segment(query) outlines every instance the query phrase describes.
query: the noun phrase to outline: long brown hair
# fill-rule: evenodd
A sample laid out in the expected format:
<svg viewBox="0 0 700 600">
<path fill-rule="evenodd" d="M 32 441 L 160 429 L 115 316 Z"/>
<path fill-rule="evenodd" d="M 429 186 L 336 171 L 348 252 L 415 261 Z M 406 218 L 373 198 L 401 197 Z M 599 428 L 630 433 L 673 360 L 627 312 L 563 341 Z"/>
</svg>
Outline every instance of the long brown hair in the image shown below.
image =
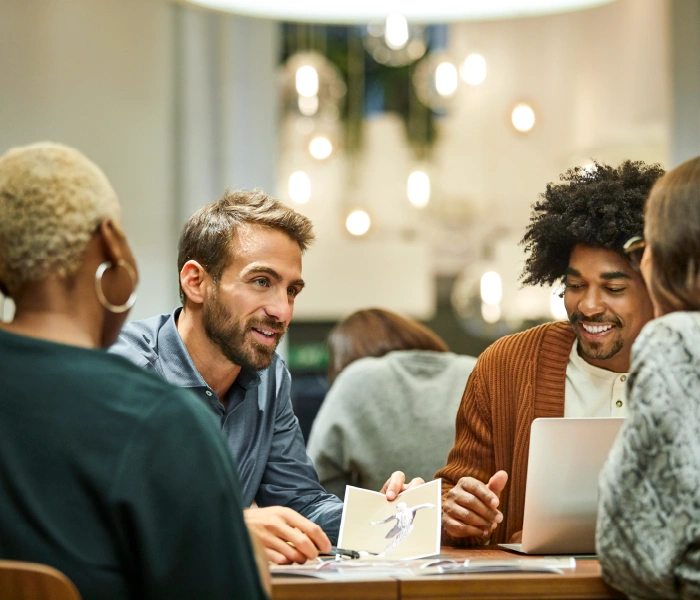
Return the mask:
<svg viewBox="0 0 700 600">
<path fill-rule="evenodd" d="M 406 318 L 387 310 L 376 308 L 357 311 L 336 325 L 330 333 L 328 340 L 330 356 L 328 377 L 331 383 L 344 368 L 354 361 L 364 357 L 380 357 L 394 350 L 430 350 L 440 352 L 449 352 L 449 347 L 439 336 L 417 321 Z"/>
<path fill-rule="evenodd" d="M 650 287 L 651 295 L 664 313 L 682 310 L 700 311 L 700 156 L 685 162 L 662 177 L 651 190 L 645 209 L 645 236 L 651 250 L 652 263 Z"/>
</svg>

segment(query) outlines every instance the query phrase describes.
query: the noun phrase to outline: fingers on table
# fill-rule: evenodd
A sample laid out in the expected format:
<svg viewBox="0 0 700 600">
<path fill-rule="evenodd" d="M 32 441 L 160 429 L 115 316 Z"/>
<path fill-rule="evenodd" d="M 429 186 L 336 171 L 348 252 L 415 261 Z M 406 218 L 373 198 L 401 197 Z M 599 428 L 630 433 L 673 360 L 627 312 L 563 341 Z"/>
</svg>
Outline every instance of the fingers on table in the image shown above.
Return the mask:
<svg viewBox="0 0 700 600">
<path fill-rule="evenodd" d="M 266 548 L 271 552 L 275 552 L 284 556 L 287 562 L 304 562 L 308 559 L 315 559 L 320 551 L 329 553 L 331 546 L 330 541 L 319 525 L 310 521 L 295 511 L 284 507 L 272 507 L 264 509 L 259 509 L 246 515 L 248 521 L 254 528 Z"/>
<path fill-rule="evenodd" d="M 463 522 L 455 519 L 443 511 L 442 520 L 442 525 L 445 532 L 450 536 L 454 538 L 474 537 L 478 537 L 486 539 L 490 535 L 491 529 L 490 527 L 480 527 Z"/>
<path fill-rule="evenodd" d="M 466 537 L 470 536 L 487 537 L 503 519 L 502 514 L 493 505 L 493 501 L 498 499 L 483 483 L 473 478 L 463 478 L 448 493 L 443 508 L 443 527 L 448 534 L 454 537 Z"/>
<path fill-rule="evenodd" d="M 304 563 L 309 559 L 314 558 L 317 553 L 311 552 L 309 556 L 296 547 L 296 543 L 286 537 L 293 537 L 291 535 L 284 537 L 269 530 L 266 535 L 261 537 L 264 545 L 269 556 L 275 556 L 280 555 L 285 559 L 281 561 L 272 559 L 279 564 L 294 563 Z M 290 541 L 294 546 L 289 543 Z"/>
</svg>

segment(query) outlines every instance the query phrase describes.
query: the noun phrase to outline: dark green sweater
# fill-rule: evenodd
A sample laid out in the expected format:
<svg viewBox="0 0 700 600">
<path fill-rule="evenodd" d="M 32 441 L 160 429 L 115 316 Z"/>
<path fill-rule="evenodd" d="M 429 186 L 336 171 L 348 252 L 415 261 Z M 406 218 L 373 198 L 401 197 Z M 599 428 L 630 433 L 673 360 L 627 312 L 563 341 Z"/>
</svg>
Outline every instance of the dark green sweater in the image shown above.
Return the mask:
<svg viewBox="0 0 700 600">
<path fill-rule="evenodd" d="M 96 351 L 16 335 L 0 330 L 0 558 L 50 564 L 67 574 L 85 599 L 160 598 L 264 598 L 243 517 L 236 470 L 217 427 L 205 406 L 186 390 L 178 389 L 120 358 Z"/>
</svg>

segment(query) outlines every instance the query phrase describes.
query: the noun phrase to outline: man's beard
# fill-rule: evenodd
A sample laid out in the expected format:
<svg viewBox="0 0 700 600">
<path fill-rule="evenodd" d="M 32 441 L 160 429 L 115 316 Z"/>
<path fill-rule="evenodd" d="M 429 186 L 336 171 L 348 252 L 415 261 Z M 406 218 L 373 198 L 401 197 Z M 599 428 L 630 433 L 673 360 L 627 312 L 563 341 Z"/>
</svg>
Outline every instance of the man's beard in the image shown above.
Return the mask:
<svg viewBox="0 0 700 600">
<path fill-rule="evenodd" d="M 581 312 L 574 312 L 569 317 L 569 321 L 577 335 L 579 355 L 585 359 L 594 360 L 606 360 L 611 358 L 623 349 L 623 342 L 618 328 L 622 325 L 618 318 L 605 318 L 604 316 L 587 318 Z M 591 342 L 579 336 L 578 329 L 574 326 L 582 320 L 584 320 L 590 323 L 611 323 L 615 325 L 616 335 L 611 341 L 610 345 L 597 342 Z"/>
<path fill-rule="evenodd" d="M 238 366 L 259 370 L 266 368 L 270 365 L 277 346 L 286 329 L 284 325 L 274 319 L 251 318 L 243 327 L 232 320 L 230 312 L 226 308 L 219 300 L 216 290 L 210 300 L 203 308 L 202 319 L 205 332 L 207 336 L 219 349 L 229 361 Z M 264 345 L 253 339 L 249 339 L 248 335 L 253 328 L 264 328 L 275 332 L 276 338 L 274 345 Z"/>
</svg>

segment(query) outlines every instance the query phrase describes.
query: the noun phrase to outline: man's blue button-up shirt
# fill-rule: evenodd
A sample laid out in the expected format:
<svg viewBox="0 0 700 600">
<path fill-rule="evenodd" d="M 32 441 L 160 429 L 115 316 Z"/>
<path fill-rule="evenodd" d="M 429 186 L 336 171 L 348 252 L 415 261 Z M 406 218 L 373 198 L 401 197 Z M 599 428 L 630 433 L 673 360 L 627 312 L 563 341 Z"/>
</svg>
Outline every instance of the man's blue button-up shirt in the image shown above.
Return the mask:
<svg viewBox="0 0 700 600">
<path fill-rule="evenodd" d="M 301 431 L 292 409 L 290 395 L 291 377 L 282 359 L 276 353 L 269 367 L 260 371 L 243 368 L 227 393 L 226 408 L 196 369 L 177 330 L 176 323 L 181 307 L 171 313 L 127 324 L 110 352 L 123 356 L 142 368 L 155 372 L 172 384 L 193 390 L 205 403 L 217 418 L 239 470 L 244 506 L 248 506 L 255 500 L 258 506 L 287 506 L 321 526 L 333 543 L 337 543 L 343 504 L 337 497 L 326 493 L 306 452 Z"/>
</svg>

